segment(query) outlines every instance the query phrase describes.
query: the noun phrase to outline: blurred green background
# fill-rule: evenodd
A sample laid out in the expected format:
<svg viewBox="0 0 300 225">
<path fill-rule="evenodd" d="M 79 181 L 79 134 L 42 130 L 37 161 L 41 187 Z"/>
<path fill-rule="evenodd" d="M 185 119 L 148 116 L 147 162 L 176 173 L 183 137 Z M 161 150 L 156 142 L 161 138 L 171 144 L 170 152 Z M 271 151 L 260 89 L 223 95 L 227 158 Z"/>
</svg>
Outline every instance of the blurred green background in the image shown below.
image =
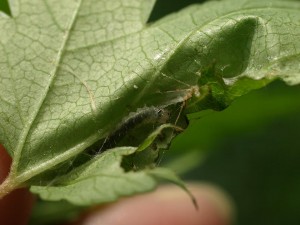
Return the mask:
<svg viewBox="0 0 300 225">
<path fill-rule="evenodd" d="M 171 167 L 180 174 L 186 181 L 191 180 L 213 183 L 223 188 L 232 198 L 236 206 L 236 213 L 235 224 L 244 225 L 300 225 L 300 219 L 300 86 L 289 87 L 278 81 L 262 89 L 254 91 L 238 99 L 227 109 L 221 112 L 206 111 L 189 116 L 190 120 L 190 125 L 187 130 L 176 138 L 168 151 L 164 155 L 162 164 Z M 53 224 L 62 219 L 72 218 L 81 209 L 63 202 L 57 203 L 40 202 L 36 207 L 32 217 L 31 224 Z M 190 0 L 158 0 L 150 19 L 151 23 L 167 14 L 178 10 L 189 4 L 202 1 Z M 0 0 L 0 10 L 9 12 L 6 0 Z"/>
</svg>

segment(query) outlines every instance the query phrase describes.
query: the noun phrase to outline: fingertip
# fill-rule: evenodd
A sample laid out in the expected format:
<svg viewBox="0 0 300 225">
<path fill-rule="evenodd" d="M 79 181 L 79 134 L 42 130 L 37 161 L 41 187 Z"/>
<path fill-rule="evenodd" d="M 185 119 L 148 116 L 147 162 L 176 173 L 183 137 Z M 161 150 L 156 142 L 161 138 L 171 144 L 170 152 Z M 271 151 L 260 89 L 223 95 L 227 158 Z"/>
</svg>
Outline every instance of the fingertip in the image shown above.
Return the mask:
<svg viewBox="0 0 300 225">
<path fill-rule="evenodd" d="M 188 186 L 195 197 L 197 201 L 199 209 L 196 210 L 189 197 L 182 190 L 175 186 L 167 186 L 159 188 L 156 192 L 150 193 L 122 200 L 116 204 L 113 204 L 99 211 L 91 213 L 89 216 L 82 220 L 80 224 L 89 225 L 105 224 L 108 225 L 125 225 L 129 224 L 134 225 L 151 225 L 155 224 L 164 225 L 219 225 L 228 225 L 231 223 L 233 212 L 232 204 L 227 195 L 222 191 L 211 185 L 197 184 L 193 184 Z"/>
<path fill-rule="evenodd" d="M 1 199 L 0 200 L 0 224 L 11 225 L 26 225 L 29 219 L 30 214 L 31 210 L 34 200 L 33 195 L 29 191 L 29 190 L 25 188 L 21 188 L 13 191 Z M 11 162 L 11 158 L 6 151 L 3 146 L 0 145 L 0 184 L 6 178 L 10 168 Z"/>
<path fill-rule="evenodd" d="M 34 198 L 27 188 L 22 188 L 21 189 L 17 189 L 13 191 L 2 199 L 1 198 L 0 205 L 0 224 L 11 225 L 26 225 L 28 222 L 33 204 L 34 202 Z"/>
<path fill-rule="evenodd" d="M 8 175 L 11 163 L 11 158 L 2 145 L 0 143 L 0 185 L 6 177 Z"/>
</svg>

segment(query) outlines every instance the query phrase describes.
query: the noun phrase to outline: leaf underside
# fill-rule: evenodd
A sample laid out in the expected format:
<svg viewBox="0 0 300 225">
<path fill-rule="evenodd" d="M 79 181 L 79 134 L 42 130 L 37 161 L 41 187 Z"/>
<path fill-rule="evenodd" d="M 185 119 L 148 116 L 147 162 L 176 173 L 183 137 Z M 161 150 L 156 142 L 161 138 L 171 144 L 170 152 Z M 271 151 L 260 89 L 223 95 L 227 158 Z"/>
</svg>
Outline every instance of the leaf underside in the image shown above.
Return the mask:
<svg viewBox="0 0 300 225">
<path fill-rule="evenodd" d="M 14 158 L 9 179 L 12 185 L 18 186 L 23 184 L 36 185 L 32 189 L 46 199 L 56 200 L 69 198 L 73 203 L 83 205 L 111 201 L 119 197 L 153 189 L 156 184 L 155 176 L 149 172 L 147 159 L 143 169 L 136 171 L 125 171 L 121 165 L 124 155 L 132 154 L 137 148 L 124 146 L 138 146 L 153 131 L 149 129 L 139 129 L 132 138 L 128 135 L 111 150 L 74 165 L 74 158 L 83 156 L 84 151 L 99 142 L 99 149 L 108 137 L 125 122 L 133 118 L 140 118 L 149 109 L 166 110 L 171 111 L 171 122 L 178 121 L 173 112 L 178 112 L 181 104 L 186 103 L 185 114 L 206 109 L 224 109 L 236 98 L 254 89 L 262 87 L 276 79 L 281 79 L 290 85 L 300 84 L 300 41 L 300 3 L 295 1 L 245 0 L 227 0 L 194 5 L 151 24 L 145 24 L 155 1 L 127 0 L 106 1 L 102 0 L 77 1 L 73 0 L 58 1 L 21 0 L 10 2 L 11 16 L 0 14 L 0 112 L 0 141 Z M 158 119 L 150 122 L 144 127 L 159 126 L 169 120 L 158 123 Z M 134 129 L 140 125 L 133 124 Z"/>
</svg>

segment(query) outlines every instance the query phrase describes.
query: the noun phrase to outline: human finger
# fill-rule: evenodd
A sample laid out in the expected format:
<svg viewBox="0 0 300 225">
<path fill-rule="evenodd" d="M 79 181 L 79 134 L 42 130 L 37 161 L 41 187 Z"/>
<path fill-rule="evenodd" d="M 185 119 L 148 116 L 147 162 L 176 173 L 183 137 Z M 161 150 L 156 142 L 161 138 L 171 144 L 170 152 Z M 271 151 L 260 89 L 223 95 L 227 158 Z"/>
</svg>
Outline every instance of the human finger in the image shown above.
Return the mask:
<svg viewBox="0 0 300 225">
<path fill-rule="evenodd" d="M 103 209 L 94 211 L 90 213 L 75 225 L 103 225 L 101 224 L 110 225 L 171 225 L 230 225 L 232 218 L 232 206 L 231 202 L 225 194 L 217 188 L 210 185 L 200 184 L 194 184 L 189 186 L 189 189 L 193 194 L 197 201 L 199 207 L 197 211 L 191 202 L 191 201 L 184 192 L 177 187 L 173 186 L 166 186 L 160 188 L 155 192 L 137 196 L 122 200 Z"/>
<path fill-rule="evenodd" d="M 0 224 L 11 225 L 27 225 L 33 203 L 33 197 L 31 193 L 26 188 L 22 188 L 13 191 L 0 200 Z M 11 157 L 7 153 L 4 148 L 0 144 L 0 182 L 1 184 L 8 174 L 11 163 Z"/>
</svg>

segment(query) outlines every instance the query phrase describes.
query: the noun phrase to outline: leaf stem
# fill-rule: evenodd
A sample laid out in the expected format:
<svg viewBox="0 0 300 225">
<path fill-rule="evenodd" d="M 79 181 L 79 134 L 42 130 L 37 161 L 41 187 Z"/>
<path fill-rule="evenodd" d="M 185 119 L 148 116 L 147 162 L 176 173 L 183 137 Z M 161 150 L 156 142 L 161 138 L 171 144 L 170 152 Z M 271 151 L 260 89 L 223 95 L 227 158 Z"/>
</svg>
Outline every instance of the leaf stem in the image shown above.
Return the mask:
<svg viewBox="0 0 300 225">
<path fill-rule="evenodd" d="M 14 179 L 11 179 L 11 176 L 9 176 L 3 181 L 4 182 L 0 184 L 0 200 L 8 194 L 15 189 L 19 187 L 19 183 L 15 182 Z"/>
</svg>

